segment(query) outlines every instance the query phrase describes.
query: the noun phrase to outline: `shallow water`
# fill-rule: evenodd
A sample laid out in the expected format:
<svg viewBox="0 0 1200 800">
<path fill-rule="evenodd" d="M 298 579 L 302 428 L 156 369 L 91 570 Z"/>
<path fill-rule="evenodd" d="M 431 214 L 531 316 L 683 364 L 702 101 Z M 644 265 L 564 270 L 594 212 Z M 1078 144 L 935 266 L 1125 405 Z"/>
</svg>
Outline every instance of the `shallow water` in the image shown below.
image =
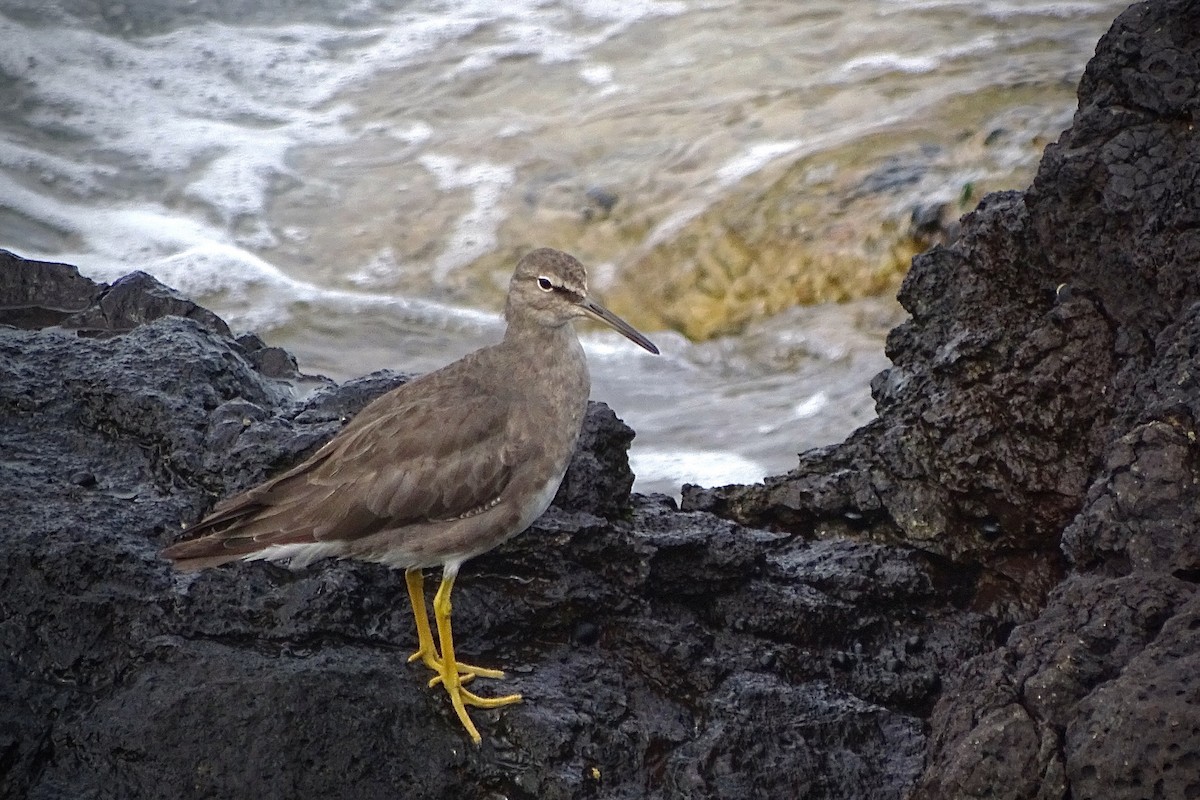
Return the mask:
<svg viewBox="0 0 1200 800">
<path fill-rule="evenodd" d="M 0 246 L 28 255 L 70 261 L 103 280 L 140 268 L 198 298 L 241 328 L 252 328 L 295 352 L 305 370 L 344 377 L 383 367 L 423 372 L 496 337 L 504 286 L 518 252 L 536 245 L 562 246 L 590 264 L 593 289 L 650 334 L 665 352 L 657 360 L 607 332 L 586 333 L 596 399 L 606 400 L 639 432 L 632 453 L 639 489 L 676 492 L 680 483 L 749 481 L 790 468 L 801 449 L 838 440 L 872 415 L 867 382 L 883 366 L 882 335 L 902 317 L 890 301 L 875 299 L 792 308 L 802 300 L 851 297 L 895 286 L 907 218 L 919 206 L 945 202 L 950 216 L 967 209 L 984 189 L 1025 186 L 1043 146 L 1070 122 L 1076 82 L 1098 38 L 1125 4 L 1108 2 L 609 2 L 605 0 L 412 3 L 227 3 L 172 5 L 8 2 L 0 13 L 0 98 L 10 110 L 0 121 Z"/>
</svg>

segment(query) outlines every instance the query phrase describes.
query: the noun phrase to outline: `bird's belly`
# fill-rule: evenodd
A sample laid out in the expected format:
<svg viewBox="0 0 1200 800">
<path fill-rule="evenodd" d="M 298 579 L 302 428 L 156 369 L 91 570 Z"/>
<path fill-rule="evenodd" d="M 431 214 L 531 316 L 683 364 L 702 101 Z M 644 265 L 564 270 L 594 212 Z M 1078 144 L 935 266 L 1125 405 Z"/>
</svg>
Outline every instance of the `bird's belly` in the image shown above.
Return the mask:
<svg viewBox="0 0 1200 800">
<path fill-rule="evenodd" d="M 509 508 L 507 514 L 503 514 L 496 520 L 490 521 L 492 526 L 491 535 L 476 536 L 469 534 L 464 538 L 470 540 L 470 546 L 464 546 L 456 550 L 454 554 L 440 561 L 447 571 L 456 571 L 463 562 L 489 551 L 516 535 L 525 531 L 543 514 L 553 501 L 565 473 L 548 480 L 536 494 L 530 495 L 520 509 Z"/>
<path fill-rule="evenodd" d="M 385 564 L 393 568 L 425 568 L 441 566 L 449 573 L 456 573 L 462 563 L 494 548 L 511 537 L 524 531 L 550 506 L 566 471 L 546 481 L 540 489 L 527 495 L 520 507 L 507 498 L 493 507 L 472 516 L 452 521 L 434 522 L 408 527 L 399 535 L 395 532 L 383 532 L 362 543 L 354 554 L 356 558 Z"/>
<path fill-rule="evenodd" d="M 552 502 L 565 475 L 565 471 L 547 481 L 541 490 L 529 500 L 513 531 L 504 538 L 508 538 L 525 530 L 545 512 Z"/>
</svg>

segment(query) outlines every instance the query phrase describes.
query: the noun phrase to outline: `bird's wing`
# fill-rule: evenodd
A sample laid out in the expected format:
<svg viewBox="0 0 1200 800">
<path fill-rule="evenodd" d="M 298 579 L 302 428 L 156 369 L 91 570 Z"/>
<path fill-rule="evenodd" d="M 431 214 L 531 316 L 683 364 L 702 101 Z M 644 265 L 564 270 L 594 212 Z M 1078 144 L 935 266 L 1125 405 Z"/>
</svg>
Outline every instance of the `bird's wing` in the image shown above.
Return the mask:
<svg viewBox="0 0 1200 800">
<path fill-rule="evenodd" d="M 485 389 L 455 382 L 456 393 L 422 390 L 417 386 L 424 378 L 398 388 L 376 400 L 310 459 L 277 477 L 219 504 L 213 512 L 190 530 L 202 537 L 169 547 L 165 555 L 177 559 L 251 553 L 273 544 L 312 543 L 351 540 L 410 523 L 450 519 L 473 514 L 495 502 L 512 478 L 514 468 L 525 455 L 507 434 L 508 413 Z M 424 377 L 439 383 L 447 377 L 433 373 Z"/>
</svg>

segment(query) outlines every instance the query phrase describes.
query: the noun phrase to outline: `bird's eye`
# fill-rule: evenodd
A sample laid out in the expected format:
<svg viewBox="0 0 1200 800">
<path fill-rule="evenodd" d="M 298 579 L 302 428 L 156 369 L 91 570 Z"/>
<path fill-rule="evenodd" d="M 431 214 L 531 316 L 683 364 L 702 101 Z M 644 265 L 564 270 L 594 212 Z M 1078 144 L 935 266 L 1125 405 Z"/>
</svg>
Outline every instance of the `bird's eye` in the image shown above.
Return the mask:
<svg viewBox="0 0 1200 800">
<path fill-rule="evenodd" d="M 542 276 L 537 279 L 537 283 L 540 289 L 547 292 L 552 291 L 554 287 L 552 281 L 546 277 Z"/>
</svg>

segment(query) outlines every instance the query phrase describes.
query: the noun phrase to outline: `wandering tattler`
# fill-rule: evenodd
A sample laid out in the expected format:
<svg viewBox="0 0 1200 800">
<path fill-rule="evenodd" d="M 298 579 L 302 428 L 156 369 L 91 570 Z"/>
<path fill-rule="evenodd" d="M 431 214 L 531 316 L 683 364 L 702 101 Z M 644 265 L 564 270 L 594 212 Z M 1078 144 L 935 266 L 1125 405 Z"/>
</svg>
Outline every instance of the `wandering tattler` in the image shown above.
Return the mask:
<svg viewBox="0 0 1200 800">
<path fill-rule="evenodd" d="M 163 554 L 183 570 L 196 570 L 237 560 L 287 561 L 295 568 L 325 557 L 352 558 L 403 569 L 416 623 L 418 646 L 408 661 L 420 660 L 436 673 L 428 685 L 443 684 L 463 725 L 476 744 L 482 740 L 465 707 L 495 708 L 522 700 L 519 693 L 485 699 L 462 687 L 472 677 L 501 678 L 504 673 L 456 661 L 451 626 L 451 589 L 461 565 L 526 529 L 552 503 L 576 445 L 591 388 L 585 356 L 571 322 L 587 316 L 604 322 L 653 354 L 660 352 L 646 337 L 588 296 L 585 269 L 572 255 L 541 248 L 520 259 L 510 283 L 505 313 L 507 328 L 503 340 L 392 390 L 373 401 L 312 457 L 290 470 L 220 504 L 189 531 L 202 536 L 167 547 Z M 440 566 L 443 574 L 433 605 L 440 649 L 434 642 L 425 605 L 422 569 Z"/>
</svg>

